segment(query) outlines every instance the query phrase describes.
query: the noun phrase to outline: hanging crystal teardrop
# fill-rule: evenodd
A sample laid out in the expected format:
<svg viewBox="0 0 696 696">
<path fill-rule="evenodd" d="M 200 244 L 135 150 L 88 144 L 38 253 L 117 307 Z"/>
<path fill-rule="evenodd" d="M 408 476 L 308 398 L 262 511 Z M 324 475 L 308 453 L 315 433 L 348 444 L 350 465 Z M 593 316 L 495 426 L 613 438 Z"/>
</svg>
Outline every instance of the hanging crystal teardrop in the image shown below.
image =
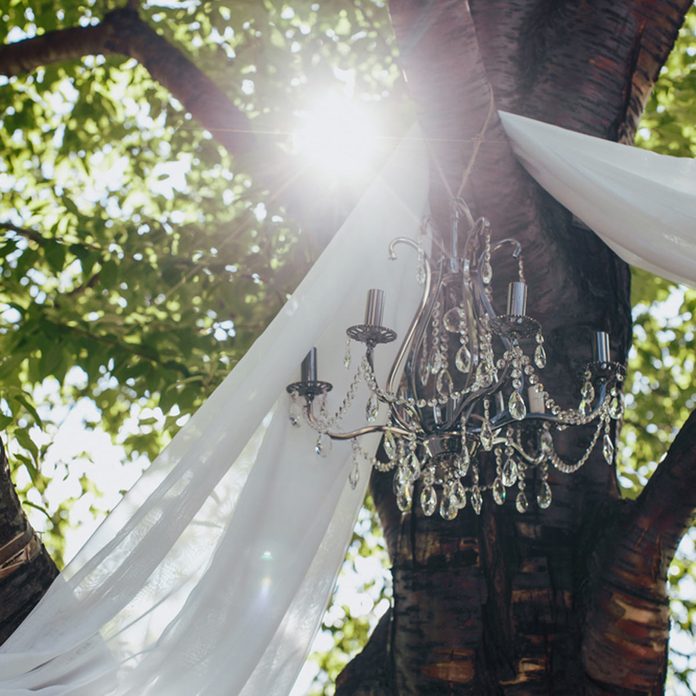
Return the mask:
<svg viewBox="0 0 696 696">
<path fill-rule="evenodd" d="M 510 487 L 516 483 L 518 476 L 518 471 L 516 462 L 512 457 L 508 457 L 503 467 L 502 474 L 502 481 L 505 487 Z"/>
<path fill-rule="evenodd" d="M 482 446 L 486 451 L 491 451 L 493 444 L 493 432 L 489 422 L 486 418 L 483 423 L 481 427 L 479 438 Z"/>
<path fill-rule="evenodd" d="M 481 513 L 483 499 L 482 498 L 482 494 L 480 489 L 477 485 L 473 490 L 471 494 L 471 503 L 474 510 L 477 515 Z"/>
<path fill-rule="evenodd" d="M 397 454 L 397 448 L 396 439 L 392 431 L 387 431 L 384 436 L 383 441 L 383 447 L 386 454 L 389 460 L 393 460 Z"/>
<path fill-rule="evenodd" d="M 552 493 L 551 488 L 547 481 L 545 480 L 541 482 L 537 495 L 537 503 L 540 509 L 547 509 L 550 505 L 552 501 Z"/>
<path fill-rule="evenodd" d="M 537 344 L 534 354 L 534 360 L 535 364 L 539 369 L 543 369 L 547 363 L 546 353 L 544 348 L 542 344 Z"/>
<path fill-rule="evenodd" d="M 517 420 L 523 420 L 527 414 L 526 406 L 520 393 L 515 390 L 510 395 L 508 403 L 508 409 L 513 418 Z"/>
<path fill-rule="evenodd" d="M 449 397 L 453 390 L 453 383 L 451 375 L 447 369 L 443 369 L 439 374 L 437 379 L 436 386 L 438 392 L 441 396 L 445 397 Z"/>
<path fill-rule="evenodd" d="M 351 343 L 350 338 L 347 338 L 344 356 L 344 365 L 345 369 L 349 369 L 351 365 Z"/>
<path fill-rule="evenodd" d="M 456 518 L 459 508 L 454 497 L 450 491 L 445 491 L 441 500 L 440 507 L 440 514 L 443 519 L 450 521 Z"/>
<path fill-rule="evenodd" d="M 469 454 L 468 449 L 464 446 L 461 453 L 455 460 L 455 473 L 460 477 L 465 477 L 468 472 L 470 463 L 470 458 Z"/>
<path fill-rule="evenodd" d="M 452 333 L 462 333 L 466 331 L 466 315 L 464 311 L 461 307 L 454 307 L 446 312 L 443 318 L 443 323 L 446 330 Z"/>
<path fill-rule="evenodd" d="M 605 461 L 610 465 L 613 463 L 615 448 L 610 436 L 606 431 L 603 438 L 603 444 L 602 451 Z"/>
<path fill-rule="evenodd" d="M 396 491 L 396 498 L 397 506 L 401 512 L 406 512 L 410 510 L 412 505 L 412 496 L 413 488 L 412 484 L 407 484 L 398 487 Z"/>
<path fill-rule="evenodd" d="M 621 418 L 623 414 L 623 405 L 621 396 L 617 393 L 611 400 L 609 405 L 608 412 L 611 418 L 617 420 Z"/>
<path fill-rule="evenodd" d="M 406 478 L 409 482 L 413 482 L 419 478 L 421 471 L 421 463 L 415 453 L 416 452 L 411 452 L 404 461 L 402 465 Z"/>
<path fill-rule="evenodd" d="M 551 434 L 548 430 L 542 430 L 540 437 L 540 445 L 542 452 L 546 453 L 550 453 L 553 449 L 553 438 Z"/>
<path fill-rule="evenodd" d="M 327 457 L 331 451 L 332 447 L 332 441 L 326 434 L 322 433 L 319 436 L 315 444 L 314 450 L 317 455 L 323 458 Z"/>
<path fill-rule="evenodd" d="M 520 491 L 516 498 L 515 504 L 516 508 L 519 513 L 524 513 L 529 509 L 529 504 L 526 495 L 523 491 Z"/>
<path fill-rule="evenodd" d="M 432 516 L 436 510 L 437 504 L 437 494 L 433 486 L 425 486 L 421 491 L 420 498 L 420 502 L 423 513 L 427 516 Z"/>
<path fill-rule="evenodd" d="M 367 422 L 369 423 L 373 423 L 376 421 L 379 409 L 379 403 L 376 395 L 372 393 L 368 400 L 365 413 Z"/>
<path fill-rule="evenodd" d="M 466 345 L 462 345 L 457 352 L 455 358 L 455 365 L 458 370 L 463 373 L 468 373 L 471 369 L 471 354 L 469 350 Z"/>
<path fill-rule="evenodd" d="M 506 497 L 506 489 L 501 478 L 496 478 L 493 484 L 492 491 L 493 498 L 497 505 L 503 505 L 505 501 Z"/>
<path fill-rule="evenodd" d="M 460 480 L 455 480 L 451 485 L 451 494 L 458 508 L 463 508 L 466 504 L 466 492 L 464 487 Z"/>
</svg>

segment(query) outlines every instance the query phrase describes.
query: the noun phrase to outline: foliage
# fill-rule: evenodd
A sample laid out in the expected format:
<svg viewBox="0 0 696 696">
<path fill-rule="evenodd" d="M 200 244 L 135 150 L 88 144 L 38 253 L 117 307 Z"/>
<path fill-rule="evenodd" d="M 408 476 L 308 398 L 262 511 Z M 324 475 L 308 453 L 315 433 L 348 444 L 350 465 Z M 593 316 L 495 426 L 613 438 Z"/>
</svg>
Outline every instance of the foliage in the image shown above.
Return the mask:
<svg viewBox="0 0 696 696">
<path fill-rule="evenodd" d="M 54 504 L 45 497 L 52 476 L 41 467 L 60 424 L 46 399 L 37 407 L 32 396 L 39 384 L 54 395 L 54 406 L 89 397 L 99 408 L 89 426 L 103 428 L 125 447 L 130 456 L 154 457 L 187 417 L 222 379 L 281 306 L 311 260 L 294 224 L 246 174 L 243 162 L 233 162 L 208 133 L 196 126 L 178 102 L 131 58 L 87 56 L 79 61 L 42 67 L 30 75 L 0 79 L 0 191 L 1 316 L 0 337 L 0 429 L 6 429 L 21 495 L 47 515 L 46 539 L 59 561 L 70 502 Z M 154 28 L 179 45 L 226 90 L 234 103 L 270 133 L 282 122 L 281 139 L 288 141 L 288 133 L 309 93 L 332 84 L 343 88 L 336 75 L 350 74 L 353 88 L 379 99 L 394 75 L 393 61 L 377 48 L 382 39 L 371 27 L 373 13 L 385 12 L 379 3 L 324 3 L 293 10 L 281 2 L 245 3 L 150 2 L 141 13 Z M 3 2 L 0 38 L 9 43 L 50 30 L 93 23 L 121 2 L 44 3 Z M 359 72 L 353 70 L 360 54 L 369 57 Z"/>
</svg>

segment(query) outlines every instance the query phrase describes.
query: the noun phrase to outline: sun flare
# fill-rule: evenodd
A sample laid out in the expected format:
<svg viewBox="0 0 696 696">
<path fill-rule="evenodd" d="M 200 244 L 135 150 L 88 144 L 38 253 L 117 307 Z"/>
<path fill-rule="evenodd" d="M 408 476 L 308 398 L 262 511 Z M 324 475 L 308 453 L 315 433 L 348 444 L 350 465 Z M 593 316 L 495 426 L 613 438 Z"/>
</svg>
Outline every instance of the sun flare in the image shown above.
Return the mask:
<svg viewBox="0 0 696 696">
<path fill-rule="evenodd" d="M 377 151 L 377 128 L 366 107 L 358 102 L 334 95 L 318 100 L 312 107 L 300 113 L 301 125 L 293 134 L 293 144 L 295 151 L 309 167 L 316 171 L 318 175 L 336 180 L 352 180 L 367 172 L 375 159 Z"/>
</svg>

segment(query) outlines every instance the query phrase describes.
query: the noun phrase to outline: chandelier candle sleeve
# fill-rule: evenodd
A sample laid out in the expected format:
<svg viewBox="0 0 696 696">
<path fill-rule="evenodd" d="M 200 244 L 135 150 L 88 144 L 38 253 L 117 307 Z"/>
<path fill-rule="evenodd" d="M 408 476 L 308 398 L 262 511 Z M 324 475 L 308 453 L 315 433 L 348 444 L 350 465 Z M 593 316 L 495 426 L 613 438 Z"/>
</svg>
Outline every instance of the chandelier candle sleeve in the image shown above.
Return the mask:
<svg viewBox="0 0 696 696">
<path fill-rule="evenodd" d="M 513 316 L 525 316 L 526 312 L 527 291 L 527 287 L 526 283 L 519 281 L 509 283 L 508 288 L 507 314 Z"/>
<path fill-rule="evenodd" d="M 382 326 L 384 303 L 384 291 L 380 289 L 370 289 L 368 292 L 365 313 L 365 324 L 369 326 Z"/>
<path fill-rule="evenodd" d="M 301 363 L 301 381 L 304 383 L 313 382 L 317 381 L 317 348 L 313 346 Z"/>
<path fill-rule="evenodd" d="M 608 333 L 601 331 L 596 331 L 594 338 L 594 357 L 596 362 L 601 363 L 610 363 L 610 346 Z"/>
<path fill-rule="evenodd" d="M 528 387 L 528 395 L 530 410 L 531 413 L 538 413 L 542 414 L 545 412 L 545 408 L 543 388 L 538 384 Z"/>
</svg>

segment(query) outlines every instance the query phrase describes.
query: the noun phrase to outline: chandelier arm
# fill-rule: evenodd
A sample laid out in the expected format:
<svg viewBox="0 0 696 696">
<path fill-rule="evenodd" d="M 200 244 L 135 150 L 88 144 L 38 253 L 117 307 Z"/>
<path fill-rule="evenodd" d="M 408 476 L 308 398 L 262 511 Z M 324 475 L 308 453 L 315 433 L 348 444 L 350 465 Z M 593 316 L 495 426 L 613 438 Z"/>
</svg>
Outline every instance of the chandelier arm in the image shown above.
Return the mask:
<svg viewBox="0 0 696 696">
<path fill-rule="evenodd" d="M 411 432 L 407 429 L 387 424 L 365 426 L 352 431 L 342 432 L 328 430 L 318 421 L 312 411 L 311 404 L 307 404 L 305 410 L 306 419 L 309 425 L 316 431 L 326 435 L 333 440 L 348 440 L 370 434 L 379 432 L 384 433 L 389 431 L 395 434 L 407 437 L 411 437 Z"/>
<path fill-rule="evenodd" d="M 420 326 L 415 326 L 415 336 L 411 345 L 407 365 L 411 362 L 410 377 L 410 385 L 411 391 L 417 402 L 420 398 L 420 390 L 418 389 L 416 364 L 423 348 L 423 343 L 427 335 L 428 328 L 443 281 L 443 272 L 442 268 L 446 257 L 442 257 L 438 262 L 437 277 L 436 283 L 431 282 L 428 294 L 424 296 L 424 304 L 423 311 L 420 318 Z"/>
<path fill-rule="evenodd" d="M 417 310 L 405 335 L 387 379 L 386 389 L 387 393 L 396 393 L 395 383 L 413 343 L 421 319 L 428 305 L 432 281 L 432 270 L 429 257 L 424 253 L 423 262 L 425 272 L 423 293 Z M 418 251 L 419 247 L 414 240 L 404 237 L 398 237 L 389 243 L 389 255 L 390 259 L 396 259 L 395 247 L 399 244 L 405 244 L 414 248 Z"/>
<path fill-rule="evenodd" d="M 512 238 L 507 238 L 500 240 L 493 245 L 490 250 L 491 254 L 494 253 L 505 245 L 510 244 L 514 246 L 514 250 L 512 254 L 513 258 L 517 259 L 521 256 L 522 252 L 522 247 L 519 241 Z"/>
<path fill-rule="evenodd" d="M 511 448 L 521 455 L 525 462 L 534 466 L 541 464 L 548 456 L 548 454 L 544 452 L 540 452 L 535 456 L 528 454 L 523 446 L 514 441 L 510 441 L 506 438 L 500 437 L 494 437 L 491 447 L 491 450 L 500 445 Z"/>
<path fill-rule="evenodd" d="M 562 418 L 563 411 L 557 416 L 551 415 L 547 417 L 546 414 L 543 414 L 546 420 L 563 425 L 587 425 L 594 421 L 597 417 L 601 415 L 607 401 L 608 393 L 608 382 L 601 382 L 599 385 L 599 396 L 597 406 L 585 416 L 579 414 L 571 419 Z"/>
</svg>

